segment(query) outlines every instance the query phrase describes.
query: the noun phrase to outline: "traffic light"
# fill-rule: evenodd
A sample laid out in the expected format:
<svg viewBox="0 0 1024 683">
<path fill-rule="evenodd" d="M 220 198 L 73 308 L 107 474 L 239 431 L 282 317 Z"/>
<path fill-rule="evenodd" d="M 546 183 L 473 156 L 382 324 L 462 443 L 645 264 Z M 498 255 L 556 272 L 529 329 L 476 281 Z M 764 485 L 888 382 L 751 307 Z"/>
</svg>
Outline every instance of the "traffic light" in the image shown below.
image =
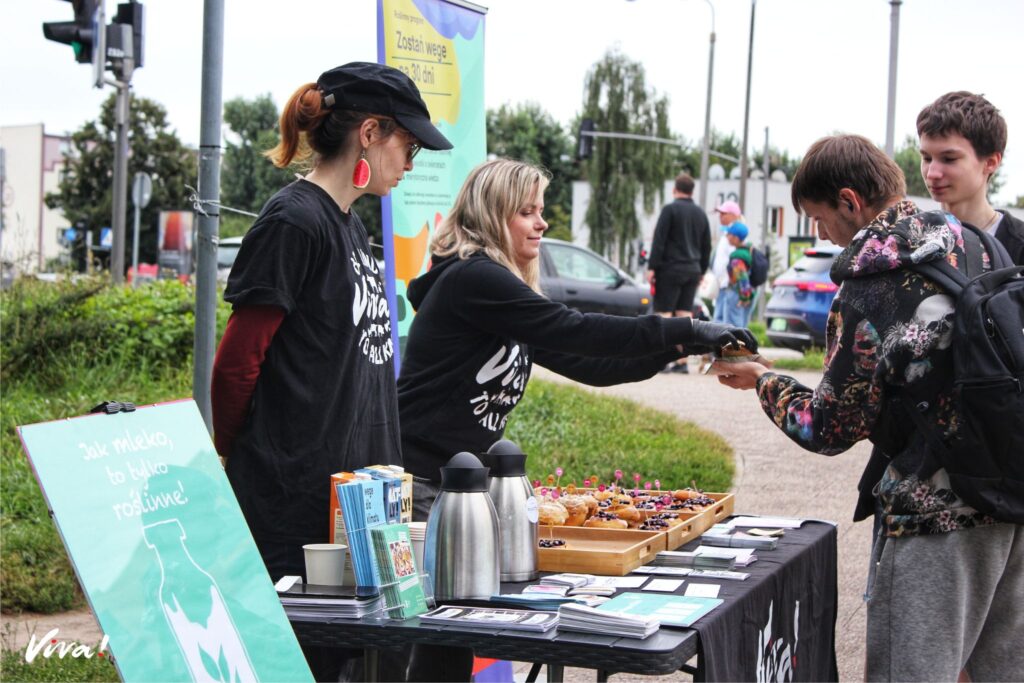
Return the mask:
<svg viewBox="0 0 1024 683">
<path fill-rule="evenodd" d="M 113 19 L 113 24 L 123 24 L 131 26 L 132 36 L 134 68 L 141 68 L 143 64 L 143 39 L 144 35 L 143 22 L 143 5 L 134 1 L 119 4 L 117 12 Z"/>
<path fill-rule="evenodd" d="M 595 131 L 595 125 L 593 119 L 586 118 L 581 121 L 578 133 L 577 159 L 582 160 L 591 158 L 593 151 L 593 144 L 594 136 L 584 134 Z"/>
<path fill-rule="evenodd" d="M 99 31 L 103 30 L 102 9 L 102 0 L 98 5 L 97 0 L 64 0 L 73 4 L 74 14 L 74 21 L 50 22 L 43 22 L 43 32 L 46 39 L 73 46 L 77 63 L 92 63 L 96 60 L 94 54 L 99 46 L 97 39 Z"/>
</svg>

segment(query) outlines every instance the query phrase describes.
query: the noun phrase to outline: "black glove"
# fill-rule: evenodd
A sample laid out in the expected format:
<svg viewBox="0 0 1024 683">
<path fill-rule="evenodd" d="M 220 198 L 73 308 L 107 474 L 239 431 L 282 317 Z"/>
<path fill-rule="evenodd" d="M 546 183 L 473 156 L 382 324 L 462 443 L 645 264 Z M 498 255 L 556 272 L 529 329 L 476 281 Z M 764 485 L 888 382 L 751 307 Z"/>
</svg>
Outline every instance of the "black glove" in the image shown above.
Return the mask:
<svg viewBox="0 0 1024 683">
<path fill-rule="evenodd" d="M 693 355 L 719 352 L 724 346 L 732 346 L 738 349 L 740 344 L 752 352 L 757 352 L 757 341 L 753 334 L 747 329 L 724 324 L 702 321 L 691 318 L 692 328 L 692 340 L 683 345 L 688 354 Z"/>
</svg>

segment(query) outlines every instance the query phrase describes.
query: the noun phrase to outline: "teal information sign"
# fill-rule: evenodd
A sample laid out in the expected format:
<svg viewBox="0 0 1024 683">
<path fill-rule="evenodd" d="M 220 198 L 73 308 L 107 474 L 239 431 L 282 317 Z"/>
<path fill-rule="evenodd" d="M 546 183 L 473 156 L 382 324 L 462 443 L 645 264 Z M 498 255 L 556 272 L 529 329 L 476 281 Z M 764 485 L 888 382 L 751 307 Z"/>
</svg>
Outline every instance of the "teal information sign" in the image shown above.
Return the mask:
<svg viewBox="0 0 1024 683">
<path fill-rule="evenodd" d="M 395 371 L 400 371 L 401 355 L 414 312 L 405 295 L 408 283 L 426 270 L 429 260 L 429 243 L 435 229 L 450 209 L 468 173 L 486 158 L 486 115 L 484 103 L 484 29 L 486 9 L 468 2 L 439 0 L 378 0 L 378 61 L 403 71 L 415 82 L 430 112 L 433 121 L 455 148 L 445 151 L 422 150 L 415 160 L 414 167 L 382 203 L 382 212 L 387 278 L 386 287 L 392 318 L 392 336 L 399 353 L 395 357 Z"/>
<path fill-rule="evenodd" d="M 101 414 L 19 427 L 21 438 L 88 599 L 105 634 L 122 678 L 126 681 L 311 681 L 312 677 L 220 463 L 195 402 L 188 400 L 141 408 L 132 413 Z"/>
</svg>

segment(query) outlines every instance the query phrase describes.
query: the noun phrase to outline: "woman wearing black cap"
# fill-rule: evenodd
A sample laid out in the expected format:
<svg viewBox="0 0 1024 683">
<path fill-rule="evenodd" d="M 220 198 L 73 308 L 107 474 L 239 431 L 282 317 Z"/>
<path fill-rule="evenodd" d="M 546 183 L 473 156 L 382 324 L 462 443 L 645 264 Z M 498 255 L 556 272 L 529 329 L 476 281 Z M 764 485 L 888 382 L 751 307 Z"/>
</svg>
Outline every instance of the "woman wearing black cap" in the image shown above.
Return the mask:
<svg viewBox="0 0 1024 683">
<path fill-rule="evenodd" d="M 363 194 L 387 195 L 411 168 L 418 149 L 451 149 L 449 141 L 436 129 L 414 83 L 397 69 L 370 63 L 351 63 L 323 73 L 317 82 L 301 86 L 290 98 L 280 118 L 281 143 L 266 154 L 278 168 L 305 161 L 309 172 L 271 197 L 243 241 L 224 295 L 234 308 L 215 360 L 212 388 L 215 441 L 218 453 L 226 458 L 226 471 L 271 577 L 304 574 L 303 544 L 329 540 L 329 475 L 373 464 L 401 463 L 390 314 L 380 273 L 364 227 L 350 206 Z"/>
</svg>

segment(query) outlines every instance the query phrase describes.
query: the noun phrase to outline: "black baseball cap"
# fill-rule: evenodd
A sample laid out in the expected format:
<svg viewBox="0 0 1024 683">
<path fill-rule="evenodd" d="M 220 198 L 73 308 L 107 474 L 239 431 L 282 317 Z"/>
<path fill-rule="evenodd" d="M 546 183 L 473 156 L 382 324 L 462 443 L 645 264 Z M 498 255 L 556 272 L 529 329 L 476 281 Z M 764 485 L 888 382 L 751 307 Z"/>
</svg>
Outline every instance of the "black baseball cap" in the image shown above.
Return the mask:
<svg viewBox="0 0 1024 683">
<path fill-rule="evenodd" d="M 397 69 L 376 63 L 352 62 L 324 72 L 317 80 L 317 86 L 322 93 L 325 107 L 379 114 L 391 117 L 416 137 L 424 148 L 434 150 L 448 150 L 454 147 L 432 123 L 429 111 L 412 79 Z"/>
</svg>

